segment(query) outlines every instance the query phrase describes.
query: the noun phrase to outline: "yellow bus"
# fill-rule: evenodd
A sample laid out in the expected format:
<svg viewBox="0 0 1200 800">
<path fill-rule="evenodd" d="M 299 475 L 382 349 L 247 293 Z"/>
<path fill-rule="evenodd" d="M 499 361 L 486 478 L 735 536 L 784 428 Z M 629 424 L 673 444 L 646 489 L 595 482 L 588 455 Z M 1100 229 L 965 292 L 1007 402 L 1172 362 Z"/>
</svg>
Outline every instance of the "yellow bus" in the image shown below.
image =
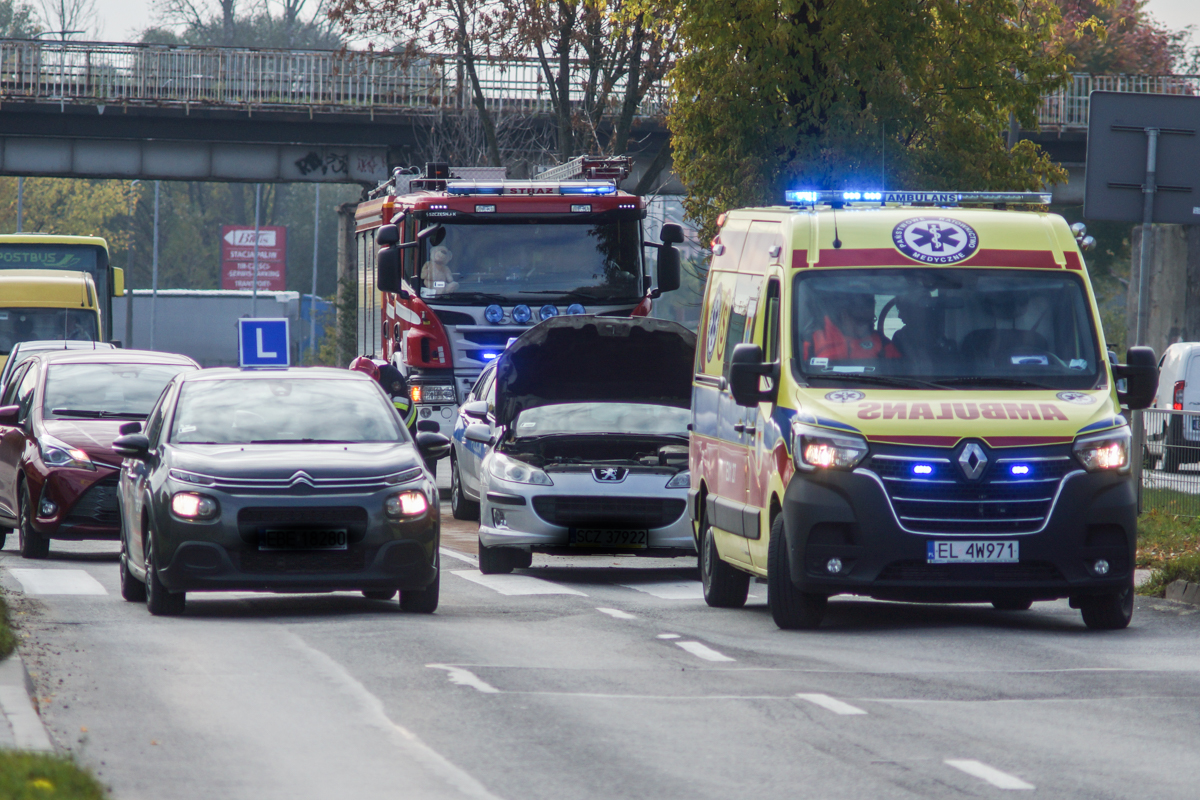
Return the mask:
<svg viewBox="0 0 1200 800">
<path fill-rule="evenodd" d="M 0 270 L 0 368 L 18 343 L 39 340 L 69 340 L 93 342 L 99 340 L 102 323 L 99 299 L 92 276 L 87 272 L 71 270 L 10 270 Z"/>
<path fill-rule="evenodd" d="M 112 337 L 112 298 L 124 295 L 124 270 L 110 266 L 107 242 L 102 237 L 32 233 L 0 234 L 0 274 L 7 270 L 62 270 L 80 272 L 90 275 L 93 282 L 101 318 L 98 340 L 109 341 Z"/>
</svg>

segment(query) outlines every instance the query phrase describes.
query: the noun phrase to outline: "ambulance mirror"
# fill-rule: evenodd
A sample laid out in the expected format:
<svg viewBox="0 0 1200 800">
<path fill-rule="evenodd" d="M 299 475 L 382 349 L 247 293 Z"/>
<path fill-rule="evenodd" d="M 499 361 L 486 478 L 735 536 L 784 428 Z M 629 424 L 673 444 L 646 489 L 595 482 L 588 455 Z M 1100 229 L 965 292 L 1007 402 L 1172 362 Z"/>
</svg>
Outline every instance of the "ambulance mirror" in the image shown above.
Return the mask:
<svg viewBox="0 0 1200 800">
<path fill-rule="evenodd" d="M 1132 347 L 1127 350 L 1126 364 L 1115 367 L 1113 371 L 1115 378 L 1126 380 L 1126 388 L 1124 392 L 1118 391 L 1118 400 L 1133 410 L 1147 408 L 1154 400 L 1158 385 L 1159 374 L 1156 356 L 1152 348 L 1146 347 Z"/>
<path fill-rule="evenodd" d="M 760 345 L 749 343 L 736 344 L 730 359 L 729 370 L 729 381 L 731 393 L 735 402 L 742 407 L 753 407 L 762 402 L 775 402 L 777 390 L 778 364 L 764 363 Z M 765 391 L 760 389 L 760 379 L 764 376 L 772 379 L 771 388 Z"/>
</svg>

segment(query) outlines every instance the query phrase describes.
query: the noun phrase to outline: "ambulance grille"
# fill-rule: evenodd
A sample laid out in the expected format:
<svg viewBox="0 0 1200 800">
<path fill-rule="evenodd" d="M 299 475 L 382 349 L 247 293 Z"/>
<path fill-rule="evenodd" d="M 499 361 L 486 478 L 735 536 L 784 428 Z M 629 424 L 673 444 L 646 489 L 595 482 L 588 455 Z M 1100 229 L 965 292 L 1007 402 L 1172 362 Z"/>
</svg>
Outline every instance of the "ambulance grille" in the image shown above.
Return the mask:
<svg viewBox="0 0 1200 800">
<path fill-rule="evenodd" d="M 968 481 L 956 464 L 948 460 L 915 461 L 907 457 L 875 455 L 867 467 L 881 479 L 896 514 L 904 528 L 915 533 L 1016 535 L 1035 532 L 1042 528 L 1052 509 L 1055 496 L 1064 477 L 1077 468 L 1068 456 L 1046 460 L 1026 459 L 1019 462 L 1029 470 L 1018 477 L 1012 474 L 1009 461 L 993 461 L 979 481 Z M 914 466 L 919 463 L 932 469 L 919 475 L 914 472 Z"/>
</svg>

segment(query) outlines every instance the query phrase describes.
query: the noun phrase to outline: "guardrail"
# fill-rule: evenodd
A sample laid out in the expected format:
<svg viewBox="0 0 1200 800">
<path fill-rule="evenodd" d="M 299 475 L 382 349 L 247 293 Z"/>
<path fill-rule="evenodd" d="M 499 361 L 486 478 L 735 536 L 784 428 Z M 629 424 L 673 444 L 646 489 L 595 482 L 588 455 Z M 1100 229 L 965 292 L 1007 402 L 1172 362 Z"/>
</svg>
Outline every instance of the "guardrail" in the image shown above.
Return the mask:
<svg viewBox="0 0 1200 800">
<path fill-rule="evenodd" d="M 198 106 L 255 109 L 342 111 L 427 111 L 460 110 L 472 107 L 470 86 L 462 63 L 451 56 L 404 57 L 396 54 L 346 51 L 285 50 L 23 40 L 0 40 L 0 100 L 99 105 Z M 497 111 L 511 110 L 529 113 L 550 113 L 553 109 L 545 76 L 535 59 L 480 59 L 476 65 L 486 103 Z M 651 88 L 639 110 L 640 116 L 665 116 L 667 95 L 665 83 Z M 587 62 L 573 63 L 571 101 L 582 101 Z M 617 84 L 613 102 L 621 100 L 624 84 Z"/>
<path fill-rule="evenodd" d="M 1184 95 L 1200 95 L 1200 75 L 1104 75 L 1074 74 L 1070 83 L 1060 89 L 1043 95 L 1038 121 L 1042 128 L 1059 130 L 1074 129 L 1087 130 L 1090 104 L 1089 100 L 1091 91 L 1103 91 Z"/>
<path fill-rule="evenodd" d="M 1143 512 L 1154 510 L 1165 514 L 1200 517 L 1200 412 L 1148 409 L 1133 414 L 1134 446 L 1133 450 L 1135 473 L 1139 495 L 1139 509 Z"/>
</svg>

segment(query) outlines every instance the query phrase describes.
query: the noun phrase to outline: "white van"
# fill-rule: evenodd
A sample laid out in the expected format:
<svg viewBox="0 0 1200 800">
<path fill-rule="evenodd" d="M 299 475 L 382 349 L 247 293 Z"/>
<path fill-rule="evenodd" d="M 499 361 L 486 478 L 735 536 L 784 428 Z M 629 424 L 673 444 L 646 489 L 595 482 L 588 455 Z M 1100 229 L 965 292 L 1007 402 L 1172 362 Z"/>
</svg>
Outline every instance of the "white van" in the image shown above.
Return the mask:
<svg viewBox="0 0 1200 800">
<path fill-rule="evenodd" d="M 1200 342 L 1183 342 L 1169 345 L 1159 362 L 1160 378 L 1155 399 L 1151 409 L 1200 412 Z M 1200 463 L 1200 416 L 1170 416 L 1163 414 L 1146 414 L 1147 451 L 1164 471 L 1174 472 L 1186 463 Z"/>
</svg>

